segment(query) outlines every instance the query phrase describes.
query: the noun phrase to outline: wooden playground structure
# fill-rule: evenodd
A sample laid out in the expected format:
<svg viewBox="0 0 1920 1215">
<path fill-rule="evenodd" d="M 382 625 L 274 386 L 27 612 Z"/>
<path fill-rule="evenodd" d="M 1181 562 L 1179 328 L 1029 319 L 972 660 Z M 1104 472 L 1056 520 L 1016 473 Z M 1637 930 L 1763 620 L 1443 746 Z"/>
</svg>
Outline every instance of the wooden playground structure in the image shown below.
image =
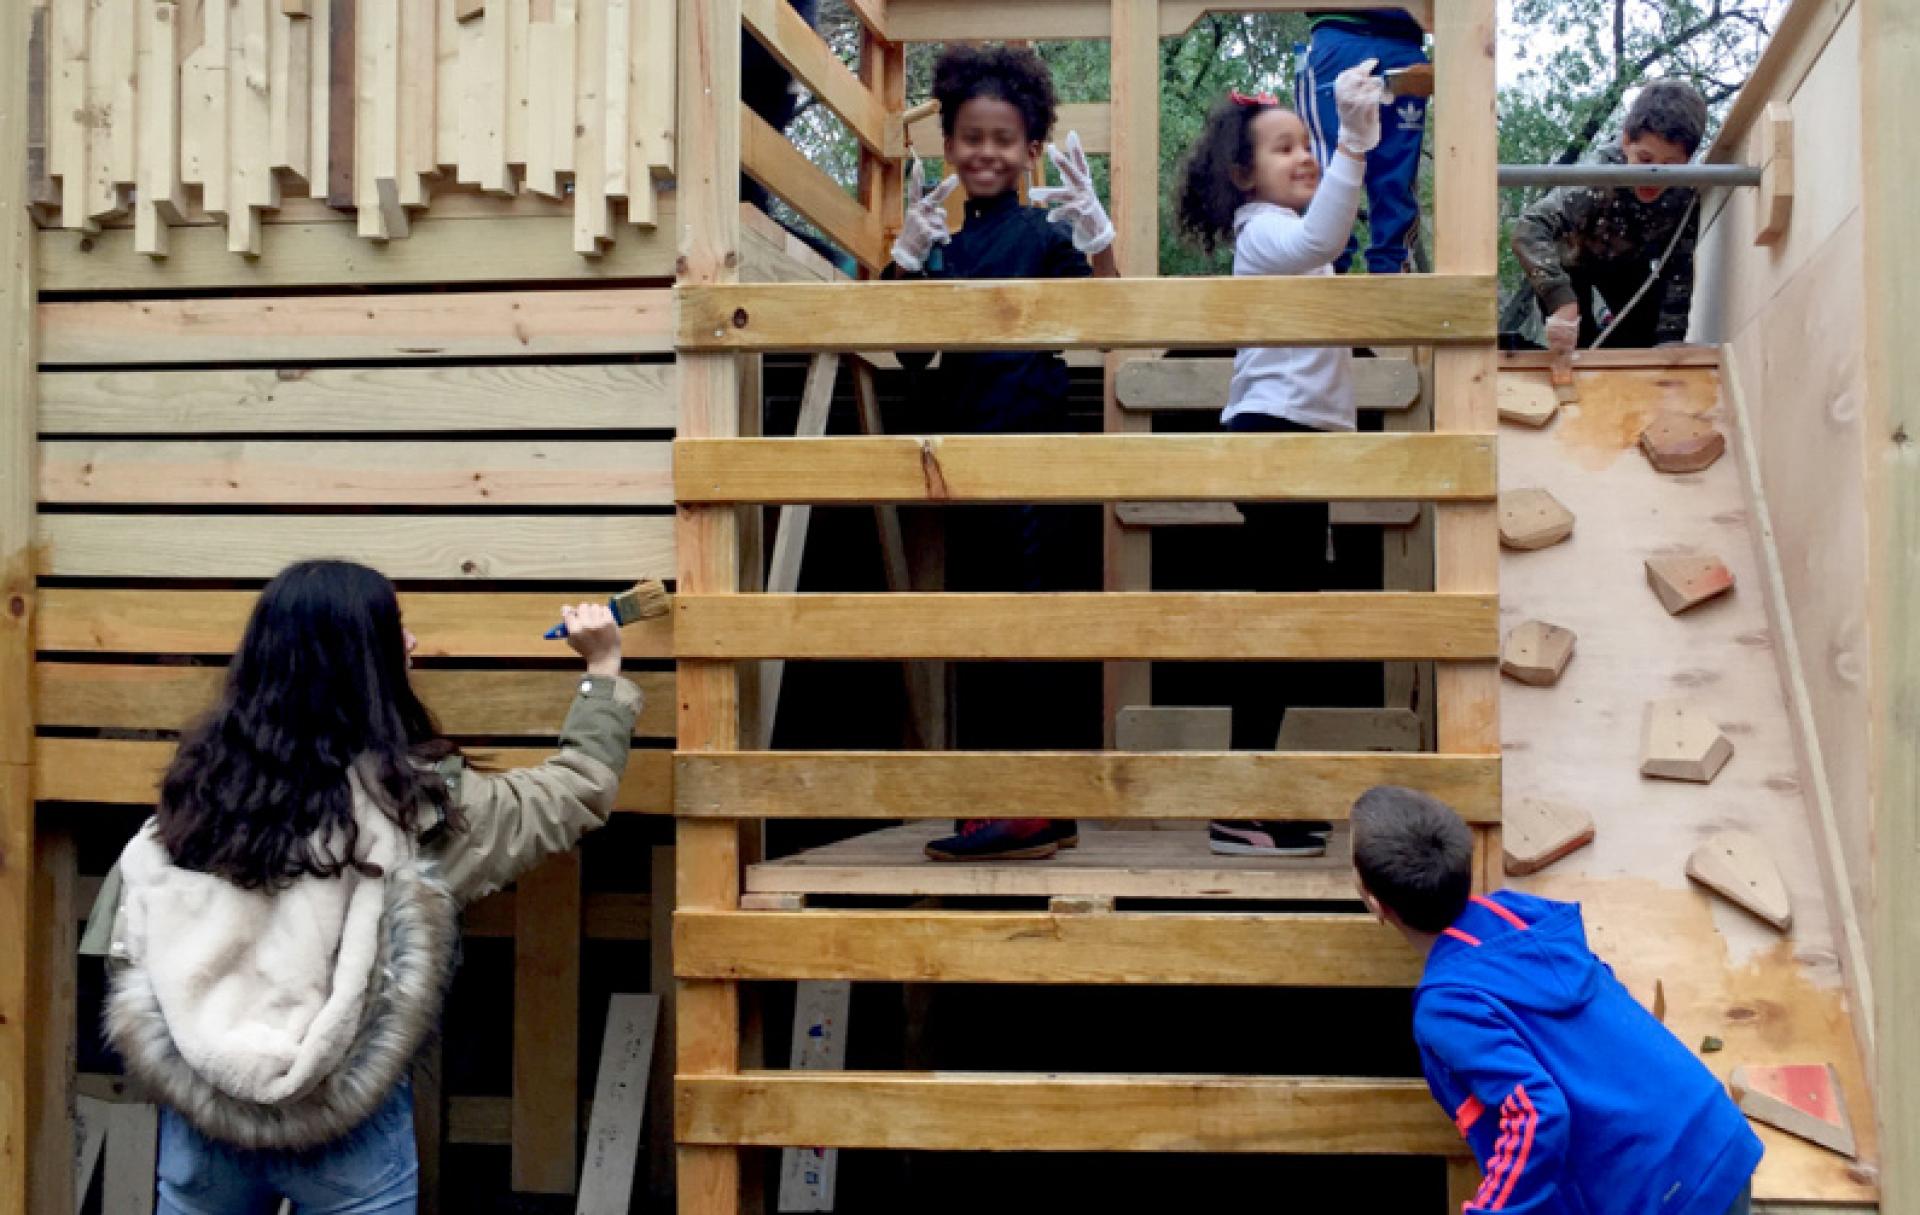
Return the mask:
<svg viewBox="0 0 1920 1215">
<path fill-rule="evenodd" d="M 1337 819 L 1372 784 L 1430 789 L 1474 824 L 1478 886 L 1508 883 L 1503 823 L 1543 807 L 1580 806 L 1598 825 L 1594 844 L 1517 884 L 1585 904 L 1597 947 L 1686 1041 L 1722 1040 L 1708 1066 L 1824 1062 L 1836 1069 L 1860 1147 L 1854 1161 L 1767 1129 L 1758 1208 L 1920 1210 L 1919 1032 L 1903 1013 L 1920 959 L 1917 569 L 1920 359 L 1901 322 L 1920 313 L 1920 244 L 1906 190 L 1920 135 L 1887 115 L 1920 112 L 1920 18 L 1887 0 L 1795 0 L 1708 159 L 1745 161 L 1762 126 L 1785 141 L 1791 212 L 1764 212 L 1738 190 L 1705 196 L 1696 348 L 1591 355 L 1576 373 L 1580 401 L 1541 431 L 1499 424 L 1498 390 L 1547 376 L 1539 359 L 1496 352 L 1495 0 L 1421 0 L 1433 52 L 1434 274 L 1316 279 L 1157 279 L 1160 43 L 1212 9 L 1307 9 L 1307 0 L 849 0 L 863 30 L 852 68 L 781 0 L 11 0 L 0 11 L 0 399 L 7 404 L 0 747 L 0 1214 L 80 1211 L 97 1156 L 117 1194 L 152 1160 L 151 1108 L 91 1058 L 75 941 L 104 867 L 145 813 L 178 731 L 212 696 L 258 585 L 294 558 L 346 555 L 393 576 L 421 650 L 418 683 L 445 728 L 509 766 L 539 762 L 573 683 L 541 636 L 556 598 L 673 579 L 673 614 L 628 630 L 629 668 L 649 698 L 612 827 L 466 915 L 476 991 L 512 1008 L 496 1037 L 449 1035 L 511 1056 L 492 1092 L 443 1091 L 432 1067 L 417 1084 L 425 1209 L 442 1207 L 443 1151 L 504 1155 L 503 1187 L 623 1212 L 643 1189 L 699 1215 L 761 1208 L 758 1148 L 1432 1157 L 1454 1210 L 1479 1184 L 1476 1166 L 1418 1077 L 768 1069 L 756 984 L 1409 989 L 1420 964 L 1352 898 L 1340 829 L 1325 863 L 1222 862 L 1190 825 L 1209 818 Z M 1105 40 L 1112 93 L 1063 117 L 1108 164 L 1122 280 L 888 284 L 850 279 L 738 196 L 744 171 L 873 275 L 902 209 L 908 44 L 982 38 Z M 1153 706 L 1151 663 L 1278 660 L 1386 662 L 1384 711 L 1412 731 L 1410 749 L 1320 739 L 1269 752 L 1123 746 L 1122 712 Z M 1149 519 L 1161 504 L 1329 499 L 1357 526 L 1388 521 L 1385 589 L 1295 596 L 1155 590 Z M 1020 437 L 884 433 L 878 396 L 895 350 L 1068 349 L 1103 382 L 1102 433 Z M 925 579 L 904 510 L 1006 501 L 1101 505 L 1104 590 L 1044 595 L 946 594 Z M 1306 437 L 1155 433 L 1159 415 L 1218 407 L 1219 360 L 1162 355 L 1276 343 L 1383 347 L 1361 386 L 1380 431 Z M 1104 663 L 1105 751 L 951 751 L 939 663 L 1013 659 Z M 913 750 L 769 750 L 783 661 L 902 663 Z M 1100 823 L 1072 863 L 940 867 L 917 855 L 932 826 L 981 807 Z M 860 180 L 851 194 L 740 103 L 742 40 L 757 39 L 856 139 Z M 1767 843 L 1796 913 L 1786 935 L 1688 885 L 1685 855 L 1729 828 Z M 1672 694 L 1705 704 L 1737 753 L 1710 789 L 1638 776 L 1642 708 Z M 885 592 L 799 592 L 810 507 L 873 507 Z M 1660 612 L 1640 573 L 1646 556 L 1708 546 L 1733 570 L 1736 593 L 1685 618 Z M 1657 411 L 1716 419 L 1730 454 L 1701 473 L 1656 478 L 1631 448 Z M 1557 688 L 1501 681 L 1501 636 L 1529 618 L 1574 628 L 1580 652 Z M 1544 485 L 1581 519 L 1570 543 L 1502 556 L 1497 496 Z M 608 1061 L 662 1016 L 653 1070 L 593 1073 L 607 991 L 653 997 L 608 1016 Z M 774 362 L 790 377 L 806 366 L 795 434 L 761 434 Z M 870 825 L 841 843 L 769 855 L 767 823 Z M 838 380 L 850 382 L 858 434 L 826 433 Z"/>
</svg>

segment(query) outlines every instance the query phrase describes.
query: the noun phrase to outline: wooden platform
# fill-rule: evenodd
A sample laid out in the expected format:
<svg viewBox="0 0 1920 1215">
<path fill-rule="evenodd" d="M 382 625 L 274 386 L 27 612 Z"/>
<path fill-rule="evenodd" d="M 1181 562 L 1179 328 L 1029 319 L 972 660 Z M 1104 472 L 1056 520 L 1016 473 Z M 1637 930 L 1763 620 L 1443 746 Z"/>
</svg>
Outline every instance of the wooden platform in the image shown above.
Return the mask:
<svg viewBox="0 0 1920 1215">
<path fill-rule="evenodd" d="M 877 831 L 747 869 L 746 891 L 842 896 L 1045 898 L 1060 895 L 1103 895 L 1126 899 L 1262 901 L 1357 901 L 1350 871 L 1350 843 L 1343 826 L 1334 836 L 1325 857 L 1304 859 L 1220 857 L 1209 853 L 1204 824 L 1182 824 L 1163 830 L 1125 830 L 1081 824 L 1081 844 L 1048 860 L 964 863 L 932 862 L 922 852 L 926 842 L 951 833 L 950 822 L 924 822 Z"/>
</svg>

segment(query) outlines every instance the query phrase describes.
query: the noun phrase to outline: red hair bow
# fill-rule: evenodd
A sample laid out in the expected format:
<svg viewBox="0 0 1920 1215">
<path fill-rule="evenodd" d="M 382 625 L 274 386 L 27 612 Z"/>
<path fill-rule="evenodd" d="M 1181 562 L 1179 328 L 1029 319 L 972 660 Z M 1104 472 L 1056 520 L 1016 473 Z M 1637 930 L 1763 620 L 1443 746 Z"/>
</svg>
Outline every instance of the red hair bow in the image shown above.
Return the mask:
<svg viewBox="0 0 1920 1215">
<path fill-rule="evenodd" d="M 1243 106 L 1275 106 L 1279 104 L 1276 97 L 1271 93 L 1245 94 L 1236 89 L 1230 92 L 1230 99 L 1236 104 Z"/>
</svg>

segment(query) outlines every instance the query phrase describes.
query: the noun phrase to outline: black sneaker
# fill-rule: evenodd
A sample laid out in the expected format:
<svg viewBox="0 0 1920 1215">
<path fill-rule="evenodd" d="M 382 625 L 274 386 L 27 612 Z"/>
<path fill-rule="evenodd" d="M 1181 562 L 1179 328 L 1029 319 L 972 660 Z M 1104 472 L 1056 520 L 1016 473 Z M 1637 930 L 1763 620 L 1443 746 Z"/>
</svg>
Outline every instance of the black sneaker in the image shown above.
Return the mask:
<svg viewBox="0 0 1920 1215">
<path fill-rule="evenodd" d="M 1216 821 L 1209 823 L 1208 834 L 1210 851 L 1218 856 L 1316 857 L 1325 855 L 1331 824 L 1324 822 L 1239 821 Z"/>
<path fill-rule="evenodd" d="M 1049 835 L 1060 849 L 1075 849 L 1080 843 L 1076 820 L 1048 820 Z"/>
<path fill-rule="evenodd" d="M 925 846 L 926 856 L 937 861 L 980 861 L 1045 859 L 1053 856 L 1060 846 L 1052 820 L 1031 819 L 982 819 L 961 821 L 954 835 L 932 841 Z"/>
</svg>

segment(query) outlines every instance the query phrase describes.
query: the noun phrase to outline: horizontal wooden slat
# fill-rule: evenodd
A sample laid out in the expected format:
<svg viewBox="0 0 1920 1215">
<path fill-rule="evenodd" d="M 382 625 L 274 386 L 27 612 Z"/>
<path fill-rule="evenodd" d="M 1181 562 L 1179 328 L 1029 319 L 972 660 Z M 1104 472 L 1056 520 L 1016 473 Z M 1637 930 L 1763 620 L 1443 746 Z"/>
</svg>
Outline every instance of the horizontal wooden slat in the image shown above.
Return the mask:
<svg viewBox="0 0 1920 1215">
<path fill-rule="evenodd" d="M 46 652 L 228 654 L 236 650 L 258 595 L 249 591 L 124 590 L 47 587 L 38 591 L 39 607 L 35 622 L 37 647 Z M 419 658 L 566 658 L 564 643 L 543 639 L 564 601 L 600 598 L 558 589 L 551 593 L 401 593 L 403 619 L 419 641 Z M 628 657 L 659 658 L 671 655 L 671 617 L 662 617 L 633 624 L 622 630 L 623 651 Z"/>
<path fill-rule="evenodd" d="M 682 502 L 819 503 L 1179 501 L 1188 499 L 1275 500 L 1489 500 L 1498 492 L 1493 435 L 1394 433 L 1287 435 L 1002 435 L 693 439 L 676 441 L 674 459 L 675 496 Z"/>
<path fill-rule="evenodd" d="M 328 556 L 361 561 L 396 579 L 662 579 L 674 575 L 673 520 L 665 516 L 175 515 L 42 514 L 37 520 L 39 573 L 51 576 L 268 578 L 295 560 Z"/>
<path fill-rule="evenodd" d="M 647 941 L 651 935 L 652 901 L 650 894 L 603 892 L 589 892 L 582 899 L 582 934 L 587 940 L 629 941 Z M 461 916 L 463 934 L 470 938 L 511 939 L 515 934 L 515 892 L 507 889 L 466 907 Z"/>
<path fill-rule="evenodd" d="M 677 758 L 678 813 L 691 817 L 936 819 L 968 816 L 985 804 L 1008 816 L 1107 819 L 1256 819 L 1343 820 L 1356 797 L 1378 784 L 1419 787 L 1454 806 L 1470 823 L 1497 824 L 1501 821 L 1499 757 L 1411 753 L 1139 752 L 688 752 Z"/>
<path fill-rule="evenodd" d="M 1574 370 L 1686 368 L 1718 368 L 1721 362 L 1721 347 L 1710 345 L 1696 346 L 1666 346 L 1655 348 L 1609 348 L 1580 350 L 1574 354 Z M 1552 356 L 1547 350 L 1504 351 L 1498 356 L 1501 370 L 1542 370 L 1552 368 Z"/>
<path fill-rule="evenodd" d="M 173 742 L 58 738 L 38 738 L 34 746 L 34 797 L 42 801 L 129 805 L 150 805 L 155 801 L 158 783 L 176 747 Z M 671 813 L 672 753 L 662 750 L 634 750 L 622 778 L 615 806 L 617 812 L 660 814 Z M 526 768 L 542 762 L 554 752 L 541 748 L 475 748 L 471 753 L 475 760 L 495 770 Z"/>
<path fill-rule="evenodd" d="M 1343 593 L 1282 595 L 1130 592 L 1038 594 L 769 594 L 680 596 L 676 601 L 675 646 L 681 658 L 862 658 L 1111 660 L 1398 659 L 1488 659 L 1497 656 L 1497 597 L 1477 594 Z"/>
<path fill-rule="evenodd" d="M 735 1076 L 681 1076 L 676 1083 L 677 1139 L 688 1144 L 927 1150 L 1117 1151 L 1458 1156 L 1467 1147 L 1419 1080 L 1147 1075 L 845 1072 L 749 1072 Z"/>
<path fill-rule="evenodd" d="M 1121 407 L 1130 411 L 1155 412 L 1191 411 L 1218 412 L 1226 406 L 1231 382 L 1233 359 L 1227 358 L 1136 358 L 1125 361 L 1116 377 L 1115 393 Z M 1353 359 L 1352 364 L 1357 409 L 1364 412 L 1398 412 L 1411 408 L 1421 396 L 1419 369 L 1409 360 L 1397 358 Z"/>
<path fill-rule="evenodd" d="M 439 218 L 431 212 L 412 221 L 406 239 L 377 243 L 361 238 L 352 222 L 262 224 L 262 257 L 239 257 L 229 251 L 224 226 L 184 225 L 171 228 L 166 258 L 135 256 L 132 229 L 106 229 L 93 234 L 47 228 L 37 233 L 37 280 L 42 292 L 141 291 L 352 285 L 393 285 L 551 280 L 671 279 L 675 264 L 673 194 L 661 197 L 656 228 L 628 228 L 597 257 L 579 257 L 573 249 L 571 215 L 503 217 L 483 222 Z"/>
<path fill-rule="evenodd" d="M 42 662 L 35 665 L 35 720 L 43 726 L 180 730 L 191 724 L 217 698 L 225 677 L 223 668 Z M 410 681 L 448 734 L 466 736 L 534 735 L 556 737 L 580 679 L 578 672 L 416 669 Z M 673 737 L 675 725 L 674 679 L 668 672 L 633 672 L 629 674 L 646 699 L 635 732 L 640 737 Z"/>
<path fill-rule="evenodd" d="M 1111 0 L 889 0 L 887 11 L 888 36 L 898 42 L 943 42 L 978 38 L 984 30 L 1007 40 L 1105 39 L 1111 35 Z M 1234 0 L 1230 5 L 1211 0 L 1161 0 L 1158 6 L 1160 36 L 1177 38 L 1209 11 L 1297 11 L 1325 8 L 1324 0 Z M 1407 10 L 1424 26 L 1431 29 L 1433 0 L 1406 0 L 1398 6 Z"/>
<path fill-rule="evenodd" d="M 1257 345 L 1411 344 L 1491 341 L 1495 336 L 1495 279 L 1471 276 L 1365 276 L 941 281 L 678 286 L 677 344 L 685 351 L 841 351 L 1047 349 L 1077 346 L 1167 348 Z"/>
<path fill-rule="evenodd" d="M 672 363 L 644 364 L 460 366 L 276 370 L 66 371 L 40 374 L 38 423 L 43 434 L 381 433 L 546 430 L 673 429 L 676 420 Z"/>
<path fill-rule="evenodd" d="M 677 976 L 697 979 L 1136 985 L 1220 985 L 1377 988 L 1413 986 L 1420 979 L 1422 960 L 1396 932 L 1367 915 L 1174 913 L 1054 914 L 1037 912 L 889 911 L 716 912 L 678 911 L 674 918 L 673 958 Z"/>
<path fill-rule="evenodd" d="M 186 441 L 142 440 L 43 440 L 39 445 L 39 491 L 42 502 L 64 504 L 264 505 L 635 506 L 671 504 L 671 450 L 665 441 L 531 440 L 514 442 Z"/>
<path fill-rule="evenodd" d="M 1067 132 L 1078 133 L 1084 150 L 1090 156 L 1109 155 L 1112 147 L 1111 106 L 1105 102 L 1064 103 L 1057 106 L 1057 120 L 1051 137 L 1056 143 L 1063 142 Z M 944 138 L 940 114 L 936 111 L 915 120 L 910 129 L 912 151 L 930 158 L 941 154 Z M 886 155 L 892 159 L 904 159 L 909 155 L 907 134 L 898 122 L 889 122 L 886 131 Z"/>
<path fill-rule="evenodd" d="M 845 124 L 858 141 L 874 152 L 885 151 L 888 115 L 881 102 L 838 57 L 814 29 L 784 0 L 741 0 L 741 16 L 746 27 L 763 46 Z"/>
<path fill-rule="evenodd" d="M 430 360 L 505 357 L 656 354 L 671 349 L 669 289 L 658 289 L 260 298 L 154 299 L 40 304 L 40 358 L 44 365 L 295 363 L 347 360 Z"/>
<path fill-rule="evenodd" d="M 832 178 L 806 158 L 791 142 L 743 104 L 739 109 L 741 170 L 787 203 L 868 269 L 878 269 L 889 263 L 880 220 Z"/>
</svg>

